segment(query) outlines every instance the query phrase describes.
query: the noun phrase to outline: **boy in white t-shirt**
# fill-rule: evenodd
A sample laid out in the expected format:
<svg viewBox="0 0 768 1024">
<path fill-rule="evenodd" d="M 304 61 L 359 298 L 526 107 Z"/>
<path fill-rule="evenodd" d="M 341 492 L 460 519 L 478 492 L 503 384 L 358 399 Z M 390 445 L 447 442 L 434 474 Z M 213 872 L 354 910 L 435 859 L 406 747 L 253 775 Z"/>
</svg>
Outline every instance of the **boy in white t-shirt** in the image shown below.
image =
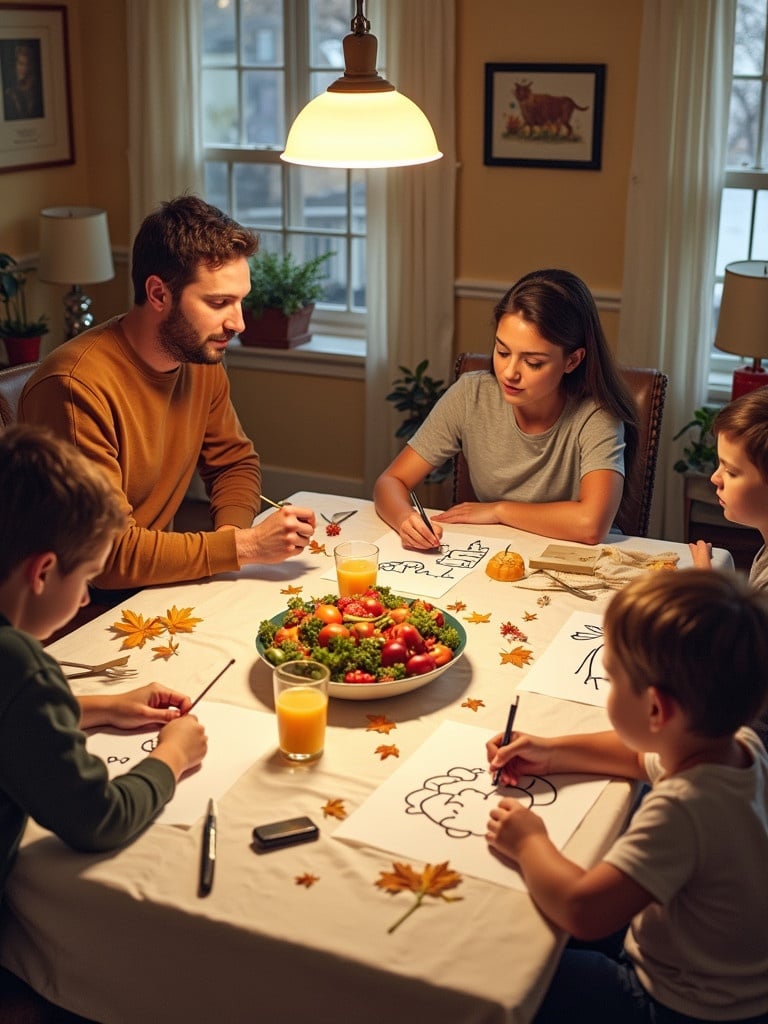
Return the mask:
<svg viewBox="0 0 768 1024">
<path fill-rule="evenodd" d="M 690 569 L 672 573 L 648 574 L 615 595 L 605 614 L 603 667 L 611 682 L 607 711 L 615 731 L 544 739 L 516 732 L 508 745 L 497 735 L 488 744 L 489 767 L 512 785 L 520 775 L 583 772 L 616 775 L 652 783 L 625 832 L 595 867 L 585 870 L 563 856 L 550 841 L 540 817 L 507 797 L 491 812 L 486 839 L 494 850 L 516 862 L 540 911 L 583 944 L 567 947 L 536 1019 L 536 1024 L 582 1020 L 595 1024 L 685 1024 L 702 1021 L 768 1023 L 768 757 L 756 734 L 743 724 L 754 719 L 768 701 L 768 593 L 749 586 L 735 574 Z M 622 950 L 615 957 L 583 946 L 627 928 Z"/>
</svg>

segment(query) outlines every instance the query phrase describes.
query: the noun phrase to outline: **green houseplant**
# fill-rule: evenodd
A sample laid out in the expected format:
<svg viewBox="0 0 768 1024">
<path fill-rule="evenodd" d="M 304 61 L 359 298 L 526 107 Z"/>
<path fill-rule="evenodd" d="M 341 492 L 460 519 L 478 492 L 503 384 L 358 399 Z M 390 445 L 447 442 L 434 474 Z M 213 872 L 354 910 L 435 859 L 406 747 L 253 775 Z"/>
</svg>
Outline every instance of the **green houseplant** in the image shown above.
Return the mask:
<svg viewBox="0 0 768 1024">
<path fill-rule="evenodd" d="M 251 289 L 243 301 L 244 318 L 247 326 L 240 336 L 243 345 L 286 348 L 305 343 L 310 339 L 309 324 L 316 300 L 322 296 L 324 289 L 324 264 L 333 254 L 327 251 L 301 264 L 289 253 L 283 256 L 266 252 L 249 258 Z"/>
<path fill-rule="evenodd" d="M 712 426 L 720 407 L 703 406 L 694 411 L 692 420 L 673 436 L 673 440 L 678 440 L 689 431 L 695 430 L 693 437 L 683 449 L 683 457 L 674 463 L 674 471 L 681 473 L 694 473 L 709 476 L 713 473 L 717 465 L 717 456 L 716 441 L 712 431 Z"/>
<path fill-rule="evenodd" d="M 26 275 L 19 269 L 17 261 L 8 254 L 0 253 L 0 301 L 4 305 L 0 321 L 0 337 L 5 345 L 9 364 L 13 365 L 34 361 L 39 358 L 40 339 L 48 330 L 45 315 L 31 320 L 27 313 L 25 288 L 26 284 Z"/>
<path fill-rule="evenodd" d="M 426 419 L 439 398 L 446 392 L 447 386 L 442 379 L 435 379 L 427 374 L 428 360 L 424 359 L 413 370 L 403 366 L 398 366 L 402 376 L 392 382 L 393 390 L 386 396 L 386 400 L 394 404 L 395 409 L 405 414 L 403 421 L 395 432 L 395 437 L 407 442 L 411 438 Z M 452 473 L 452 462 L 448 461 L 442 466 L 432 471 L 426 479 L 430 483 L 441 483 Z"/>
</svg>

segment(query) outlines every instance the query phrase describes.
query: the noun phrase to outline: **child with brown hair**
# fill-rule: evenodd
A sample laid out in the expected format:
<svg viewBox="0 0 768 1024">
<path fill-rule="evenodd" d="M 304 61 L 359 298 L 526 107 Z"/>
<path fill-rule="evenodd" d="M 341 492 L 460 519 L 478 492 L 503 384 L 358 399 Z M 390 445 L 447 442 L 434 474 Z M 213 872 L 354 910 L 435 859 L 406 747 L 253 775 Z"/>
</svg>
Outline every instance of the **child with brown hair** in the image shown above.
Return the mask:
<svg viewBox="0 0 768 1024">
<path fill-rule="evenodd" d="M 607 708 L 613 732 L 545 738 L 518 733 L 504 746 L 500 734 L 487 743 L 490 769 L 511 785 L 523 774 L 583 772 L 621 776 L 652 783 L 629 825 L 596 866 L 586 870 L 571 862 L 550 841 L 538 815 L 506 797 L 491 813 L 486 837 L 492 849 L 516 862 L 541 913 L 585 944 L 627 929 L 621 951 L 614 956 L 594 948 L 566 948 L 536 1019 L 536 1024 L 582 1019 L 593 1024 L 688 1024 L 705 1021 L 768 1023 L 768 892 L 764 871 L 768 858 L 768 755 L 748 723 L 768 701 L 768 596 L 734 574 L 690 569 L 673 573 L 647 574 L 614 596 L 605 613 L 603 667 L 611 682 Z"/>
</svg>

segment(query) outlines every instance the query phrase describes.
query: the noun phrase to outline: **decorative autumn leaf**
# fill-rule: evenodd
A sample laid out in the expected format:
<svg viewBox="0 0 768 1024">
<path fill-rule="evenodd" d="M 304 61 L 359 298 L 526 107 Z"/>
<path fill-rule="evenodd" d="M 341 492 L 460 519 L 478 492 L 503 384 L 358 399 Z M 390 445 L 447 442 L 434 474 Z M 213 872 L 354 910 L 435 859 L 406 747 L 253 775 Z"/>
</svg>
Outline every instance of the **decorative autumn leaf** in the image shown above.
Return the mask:
<svg viewBox="0 0 768 1024">
<path fill-rule="evenodd" d="M 523 617 L 524 621 L 528 622 L 536 620 L 538 617 L 537 613 L 533 613 L 525 611 Z"/>
<path fill-rule="evenodd" d="M 527 642 L 528 638 L 518 627 L 510 622 L 504 622 L 500 628 L 500 632 L 503 637 L 519 640 L 523 642 Z"/>
<path fill-rule="evenodd" d="M 551 602 L 551 598 L 547 595 L 543 595 L 537 599 L 537 603 L 540 607 L 544 607 L 548 606 Z"/>
<path fill-rule="evenodd" d="M 491 617 L 491 613 L 484 613 L 473 612 L 470 616 L 464 617 L 465 621 L 472 623 L 488 623 Z"/>
<path fill-rule="evenodd" d="M 449 861 L 435 865 L 427 864 L 420 874 L 408 864 L 393 862 L 393 872 L 380 872 L 380 877 L 374 884 L 388 893 L 395 894 L 405 891 L 412 891 L 417 897 L 412 907 L 387 930 L 390 934 L 420 906 L 425 896 L 442 899 L 447 902 L 456 902 L 462 898 L 445 896 L 446 891 L 457 887 L 463 880 L 461 875 L 448 867 Z"/>
<path fill-rule="evenodd" d="M 375 731 L 383 734 L 387 734 L 393 729 L 397 728 L 396 723 L 389 721 L 385 715 L 374 715 L 368 714 L 367 717 L 370 724 L 366 727 L 366 731 Z"/>
<path fill-rule="evenodd" d="M 192 617 L 190 613 L 194 610 L 192 607 L 179 609 L 175 606 L 167 610 L 166 616 L 161 616 L 157 618 L 165 627 L 169 633 L 173 634 L 180 633 L 191 633 L 197 624 L 204 620 L 198 617 Z"/>
<path fill-rule="evenodd" d="M 330 537 L 337 536 L 341 533 L 341 528 L 339 524 L 334 522 L 330 522 L 325 529 L 326 534 Z"/>
<path fill-rule="evenodd" d="M 483 699 L 467 698 L 461 705 L 461 707 L 466 707 L 475 712 L 481 707 L 485 706 Z"/>
<path fill-rule="evenodd" d="M 295 877 L 295 885 L 301 885 L 308 889 L 312 887 L 316 882 L 320 880 L 319 877 L 307 872 L 307 873 Z"/>
<path fill-rule="evenodd" d="M 517 647 L 510 651 L 504 652 L 500 652 L 501 664 L 512 664 L 519 668 L 528 664 L 533 652 L 518 645 Z"/>
<path fill-rule="evenodd" d="M 465 610 L 467 606 L 463 601 L 457 601 L 453 604 L 447 605 L 447 610 L 459 612 Z"/>
<path fill-rule="evenodd" d="M 312 539 L 309 543 L 308 548 L 309 552 L 313 554 L 328 554 L 324 544 L 319 544 L 316 540 Z"/>
<path fill-rule="evenodd" d="M 294 595 L 299 594 L 303 590 L 303 586 L 294 586 L 290 585 L 280 590 L 280 594 Z"/>
<path fill-rule="evenodd" d="M 380 754 L 380 758 L 382 761 L 388 757 L 391 756 L 399 757 L 399 748 L 395 744 L 390 745 L 380 745 L 374 752 Z"/>
<path fill-rule="evenodd" d="M 324 817 L 332 817 L 341 820 L 345 819 L 347 815 L 343 800 L 338 798 L 333 799 L 329 799 L 322 808 Z"/>
<path fill-rule="evenodd" d="M 155 654 L 156 659 L 160 657 L 169 660 L 171 656 L 178 655 L 179 643 L 169 638 L 168 644 L 163 646 L 153 647 L 152 650 Z"/>
<path fill-rule="evenodd" d="M 145 620 L 143 614 L 123 609 L 121 621 L 113 623 L 111 628 L 116 632 L 124 635 L 121 648 L 142 648 L 148 639 L 154 639 L 160 636 L 166 627 L 156 616 Z"/>
</svg>

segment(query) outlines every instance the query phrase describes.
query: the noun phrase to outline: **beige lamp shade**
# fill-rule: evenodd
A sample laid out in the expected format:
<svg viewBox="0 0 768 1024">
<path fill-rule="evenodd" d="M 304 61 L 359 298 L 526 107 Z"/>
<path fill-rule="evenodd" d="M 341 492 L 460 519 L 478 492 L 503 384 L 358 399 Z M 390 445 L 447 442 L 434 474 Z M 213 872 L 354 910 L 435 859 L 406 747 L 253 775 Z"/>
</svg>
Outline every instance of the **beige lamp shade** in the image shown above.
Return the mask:
<svg viewBox="0 0 768 1024">
<path fill-rule="evenodd" d="M 38 273 L 40 279 L 45 282 L 74 285 L 92 284 L 106 281 L 115 277 L 106 212 L 100 208 L 68 206 L 43 209 L 40 214 L 40 255 Z"/>
<path fill-rule="evenodd" d="M 768 358 L 768 261 L 749 260 L 730 263 L 726 266 L 724 284 L 714 346 L 720 350 L 756 360 Z"/>
</svg>

